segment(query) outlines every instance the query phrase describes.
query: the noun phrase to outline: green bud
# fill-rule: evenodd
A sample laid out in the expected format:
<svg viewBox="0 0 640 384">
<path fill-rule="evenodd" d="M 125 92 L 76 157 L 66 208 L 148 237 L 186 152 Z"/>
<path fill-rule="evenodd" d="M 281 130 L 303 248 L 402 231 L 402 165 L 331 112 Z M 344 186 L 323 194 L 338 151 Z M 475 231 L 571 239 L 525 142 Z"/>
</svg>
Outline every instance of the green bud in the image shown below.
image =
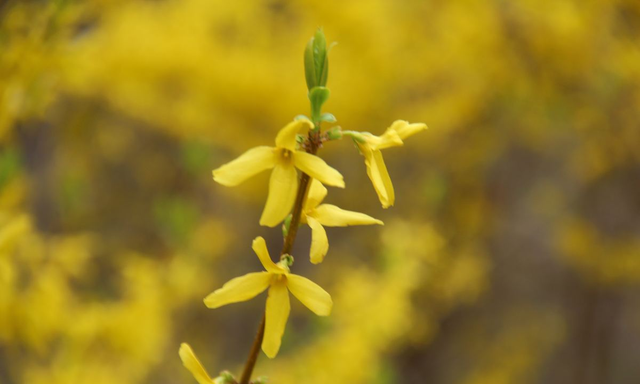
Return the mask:
<svg viewBox="0 0 640 384">
<path fill-rule="evenodd" d="M 304 56 L 305 72 L 305 76 L 308 89 L 310 90 L 315 87 L 322 87 L 326 86 L 328 75 L 328 53 L 325 36 L 321 28 L 319 28 L 316 32 L 314 37 L 310 39 L 306 46 Z"/>
<path fill-rule="evenodd" d="M 232 374 L 228 371 L 222 371 L 219 376 L 215 379 L 213 380 L 214 384 L 233 384 L 237 383 L 237 382 Z"/>
<path fill-rule="evenodd" d="M 268 381 L 268 377 L 264 376 L 261 376 L 252 382 L 252 384 L 268 384 L 269 380 Z"/>
<path fill-rule="evenodd" d="M 343 135 L 341 127 L 338 126 L 326 131 L 326 135 L 329 141 L 330 140 L 337 140 L 342 139 Z"/>
</svg>

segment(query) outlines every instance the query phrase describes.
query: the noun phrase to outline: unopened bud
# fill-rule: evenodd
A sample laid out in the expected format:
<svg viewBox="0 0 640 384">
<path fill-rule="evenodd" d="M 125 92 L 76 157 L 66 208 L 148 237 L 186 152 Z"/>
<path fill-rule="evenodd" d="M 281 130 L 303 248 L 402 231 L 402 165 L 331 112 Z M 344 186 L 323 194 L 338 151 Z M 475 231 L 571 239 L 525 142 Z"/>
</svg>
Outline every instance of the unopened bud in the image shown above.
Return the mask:
<svg viewBox="0 0 640 384">
<path fill-rule="evenodd" d="M 326 135 L 328 140 L 337 140 L 342 139 L 343 135 L 342 130 L 340 126 L 338 126 L 326 131 Z"/>
<path fill-rule="evenodd" d="M 214 384 L 237 384 L 237 382 L 231 372 L 227 371 L 222 371 L 219 376 L 215 379 L 214 380 Z"/>
</svg>

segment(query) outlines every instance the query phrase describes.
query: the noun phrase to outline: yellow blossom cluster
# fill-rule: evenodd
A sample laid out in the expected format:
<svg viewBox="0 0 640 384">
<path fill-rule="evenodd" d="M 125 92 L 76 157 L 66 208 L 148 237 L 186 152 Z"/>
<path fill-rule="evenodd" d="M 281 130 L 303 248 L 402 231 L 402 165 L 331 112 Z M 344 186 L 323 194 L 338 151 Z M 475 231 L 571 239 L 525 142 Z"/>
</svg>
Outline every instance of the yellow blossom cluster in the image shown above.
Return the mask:
<svg viewBox="0 0 640 384">
<path fill-rule="evenodd" d="M 353 225 L 383 224 L 383 222 L 363 213 L 348 211 L 331 204 L 321 204 L 328 192 L 324 185 L 345 188 L 342 174 L 330 166 L 316 154 L 321 144 L 350 136 L 364 158 L 368 175 L 383 207 L 387 208 L 393 205 L 396 195 L 380 149 L 403 145 L 403 139 L 428 128 L 424 123 L 410 123 L 400 120 L 396 121 L 379 137 L 367 132 L 346 131 L 339 127 L 321 131 L 321 122 L 336 123 L 333 114 L 319 114 L 330 93 L 326 87 L 328 57 L 323 33 L 320 29 L 309 43 L 305 52 L 305 65 L 312 119 L 302 116 L 289 123 L 279 131 L 275 139 L 275 147 L 261 146 L 250 149 L 235 159 L 212 171 L 213 179 L 224 186 L 236 186 L 263 171 L 271 169 L 267 200 L 259 223 L 264 226 L 273 227 L 288 219 L 283 225 L 284 245 L 280 261 L 276 264 L 271 260 L 264 237 L 257 237 L 253 242 L 253 249 L 266 271 L 248 274 L 231 280 L 205 298 L 205 306 L 214 309 L 228 304 L 249 300 L 269 288 L 263 323 L 256 342 L 261 342 L 261 348 L 268 357 L 274 358 L 278 353 L 290 313 L 289 291 L 317 316 L 328 316 L 334 304 L 329 293 L 305 277 L 290 273 L 293 258 L 289 253 L 297 232 L 297 226 L 303 222 L 313 230 L 309 257 L 312 264 L 320 264 L 330 248 L 324 226 L 342 227 Z M 182 344 L 179 354 L 184 364 L 201 384 L 215 382 L 206 372 L 188 344 Z M 244 371 L 250 376 L 256 358 L 250 358 Z M 250 378 L 243 373 L 242 384 Z M 214 380 L 224 382 L 224 377 L 220 376 Z"/>
<path fill-rule="evenodd" d="M 116 279 L 118 296 L 92 297 L 91 288 L 99 267 L 95 237 L 88 234 L 49 237 L 38 232 L 34 227 L 32 217 L 20 216 L 0 216 L 0 342 L 3 346 L 2 374 L 7 380 L 37 384 L 52 383 L 56 384 L 89 382 L 105 384 L 118 382 L 131 384 L 141 381 L 159 362 L 160 356 L 155 352 L 170 343 L 169 331 L 173 326 L 172 318 L 180 304 L 191 300 L 198 286 L 196 282 L 205 276 L 191 265 L 178 260 L 168 265 L 148 260 L 145 256 L 129 253 L 117 256 L 123 270 Z M 83 287 L 84 292 L 78 292 L 78 286 Z"/>
<path fill-rule="evenodd" d="M 342 175 L 328 165 L 320 158 L 296 148 L 296 138 L 299 133 L 307 134 L 314 126 L 309 120 L 301 119 L 288 124 L 276 136 L 276 147 L 256 147 L 246 152 L 235 160 L 213 171 L 214 180 L 226 186 L 234 186 L 257 173 L 273 167 L 269 188 L 269 195 L 260 221 L 261 225 L 276 226 L 290 213 L 299 185 L 295 167 L 313 178 L 303 212 L 304 221 L 312 228 L 310 259 L 315 264 L 320 263 L 327 252 L 329 244 L 322 225 L 337 226 L 382 224 L 381 221 L 361 213 L 346 211 L 332 205 L 319 205 L 328 192 L 322 184 L 344 187 Z M 276 357 L 290 310 L 287 288 L 301 301 L 315 313 L 326 317 L 330 312 L 332 303 L 329 294 L 311 281 L 288 272 L 288 265 L 282 261 L 277 266 L 270 258 L 263 238 L 259 237 L 254 240 L 253 248 L 267 272 L 251 274 L 230 281 L 205 299 L 205 304 L 211 309 L 230 303 L 248 300 L 269 287 L 269 297 L 267 301 L 265 335 L 262 347 L 268 357 Z M 380 137 L 364 133 L 365 143 L 355 140 L 364 155 L 368 174 L 385 209 L 393 204 L 394 194 L 391 182 L 379 150 L 394 145 L 402 145 L 402 139 L 427 128 L 425 124 L 410 124 L 405 121 L 397 121 Z"/>
</svg>

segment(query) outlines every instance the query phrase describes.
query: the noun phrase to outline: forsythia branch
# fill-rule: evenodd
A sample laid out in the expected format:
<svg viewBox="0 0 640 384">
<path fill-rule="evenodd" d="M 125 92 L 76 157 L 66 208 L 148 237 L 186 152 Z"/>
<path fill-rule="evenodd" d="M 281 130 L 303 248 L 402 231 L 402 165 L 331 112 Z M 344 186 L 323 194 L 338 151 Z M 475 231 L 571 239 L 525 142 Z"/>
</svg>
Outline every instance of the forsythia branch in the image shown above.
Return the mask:
<svg viewBox="0 0 640 384">
<path fill-rule="evenodd" d="M 261 225 L 272 227 L 284 222 L 283 231 L 284 239 L 279 261 L 275 264 L 269 254 L 265 240 L 261 237 L 254 238 L 252 248 L 266 271 L 250 273 L 230 280 L 204 299 L 205 306 L 214 309 L 224 305 L 248 300 L 268 289 L 266 307 L 239 382 L 227 371 L 212 380 L 186 343 L 180 347 L 180 358 L 200 384 L 260 384 L 262 380 L 250 381 L 261 348 L 270 359 L 278 354 L 290 311 L 290 293 L 317 316 L 329 316 L 333 305 L 332 297 L 321 287 L 305 277 L 291 273 L 290 268 L 293 263 L 291 253 L 300 224 L 308 224 L 312 234 L 310 261 L 314 264 L 321 264 L 330 247 L 324 226 L 341 227 L 356 225 L 383 225 L 382 221 L 362 213 L 345 210 L 330 204 L 321 204 L 327 193 L 324 185 L 345 188 L 344 177 L 316 154 L 325 142 L 350 137 L 364 157 L 367 173 L 383 207 L 388 208 L 394 204 L 395 193 L 381 153 L 382 149 L 403 145 L 403 139 L 427 128 L 425 124 L 397 120 L 379 137 L 367 132 L 344 131 L 339 127 L 334 127 L 323 133 L 320 128 L 321 122 L 336 123 L 336 117 L 320 110 L 331 94 L 326 86 L 328 66 L 327 48 L 323 33 L 320 29 L 308 45 L 305 54 L 305 66 L 312 120 L 301 115 L 280 130 L 275 139 L 275 146 L 260 146 L 250 149 L 235 159 L 212 171 L 214 181 L 226 186 L 235 186 L 263 171 L 271 169 L 267 200 L 260 221 Z"/>
<path fill-rule="evenodd" d="M 301 175 L 288 233 L 284 240 L 281 256 L 286 254 L 290 254 L 296 237 L 302 213 L 302 209 L 308 193 L 310 181 L 310 177 L 305 173 L 301 173 Z M 261 345 L 263 341 L 266 316 L 263 314 L 259 327 L 244 368 L 239 384 L 248 384 L 259 354 Z M 310 130 L 308 139 L 305 146 L 307 152 L 316 155 L 320 144 L 318 131 Z"/>
</svg>

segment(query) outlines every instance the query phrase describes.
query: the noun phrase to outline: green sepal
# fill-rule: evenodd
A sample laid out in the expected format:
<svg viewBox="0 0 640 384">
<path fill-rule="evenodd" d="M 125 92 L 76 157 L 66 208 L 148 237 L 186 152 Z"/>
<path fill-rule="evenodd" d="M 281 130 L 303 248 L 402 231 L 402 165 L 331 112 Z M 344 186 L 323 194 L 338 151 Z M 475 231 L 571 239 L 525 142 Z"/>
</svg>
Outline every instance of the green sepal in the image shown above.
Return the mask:
<svg viewBox="0 0 640 384">
<path fill-rule="evenodd" d="M 281 254 L 280 260 L 278 264 L 287 267 L 287 269 L 291 267 L 292 266 L 294 262 L 294 258 L 292 255 L 288 254 L 283 254 L 282 256 Z"/>
<path fill-rule="evenodd" d="M 334 123 L 338 121 L 337 120 L 333 114 L 326 112 L 320 115 L 319 121 L 330 123 Z"/>
<path fill-rule="evenodd" d="M 351 137 L 356 144 L 360 143 L 361 144 L 366 142 L 365 136 L 364 136 L 362 132 L 352 131 L 346 130 L 348 131 L 342 131 L 342 135 L 345 136 Z"/>
<path fill-rule="evenodd" d="M 324 103 L 328 100 L 330 93 L 329 89 L 325 87 L 315 87 L 310 90 L 308 95 L 311 105 L 311 114 L 312 120 L 315 124 L 320 121 L 321 115 L 320 111 Z"/>
</svg>

